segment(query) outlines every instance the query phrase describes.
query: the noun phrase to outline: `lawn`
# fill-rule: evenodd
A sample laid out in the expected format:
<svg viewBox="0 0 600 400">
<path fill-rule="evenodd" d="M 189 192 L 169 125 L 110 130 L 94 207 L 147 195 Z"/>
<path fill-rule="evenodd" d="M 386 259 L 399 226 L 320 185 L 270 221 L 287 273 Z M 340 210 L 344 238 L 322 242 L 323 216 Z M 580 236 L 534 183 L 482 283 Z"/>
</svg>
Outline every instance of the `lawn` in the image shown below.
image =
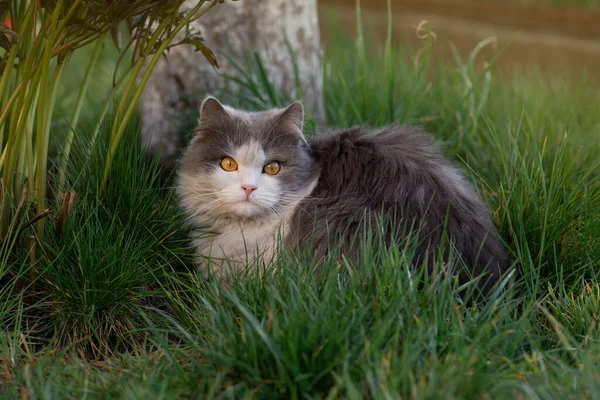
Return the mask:
<svg viewBox="0 0 600 400">
<path fill-rule="evenodd" d="M 204 281 L 192 272 L 185 225 L 170 186 L 162 183 L 158 164 L 146 158 L 138 142 L 139 126 L 132 122 L 114 159 L 106 190 L 99 192 L 107 141 L 103 134 L 90 146 L 95 110 L 87 110 L 67 177 L 78 198 L 74 211 L 60 234 L 51 234 L 32 251 L 22 251 L 0 263 L 0 394 L 7 398 L 382 398 L 597 398 L 600 391 L 600 335 L 597 318 L 600 308 L 600 182 L 599 178 L 600 146 L 600 91 L 581 80 L 569 81 L 528 71 L 508 81 L 494 73 L 494 60 L 484 69 L 475 54 L 456 54 L 455 61 L 436 65 L 429 61 L 436 50 L 427 40 L 416 54 L 387 44 L 382 50 L 366 45 L 360 33 L 356 42 L 339 37 L 325 55 L 324 82 L 328 123 L 331 127 L 378 126 L 393 122 L 423 125 L 445 149 L 444 153 L 464 169 L 483 195 L 514 261 L 513 271 L 486 302 L 473 303 L 450 275 L 429 274 L 404 267 L 413 249 L 408 245 L 382 249 L 363 244 L 361 268 L 350 269 L 336 253 L 318 263 L 321 275 L 314 274 L 315 262 L 302 251 L 281 257 L 276 269 L 237 277 L 227 285 Z M 273 91 L 257 65 L 244 65 L 244 88 L 224 100 L 255 109 L 285 104 L 287 95 Z"/>
</svg>

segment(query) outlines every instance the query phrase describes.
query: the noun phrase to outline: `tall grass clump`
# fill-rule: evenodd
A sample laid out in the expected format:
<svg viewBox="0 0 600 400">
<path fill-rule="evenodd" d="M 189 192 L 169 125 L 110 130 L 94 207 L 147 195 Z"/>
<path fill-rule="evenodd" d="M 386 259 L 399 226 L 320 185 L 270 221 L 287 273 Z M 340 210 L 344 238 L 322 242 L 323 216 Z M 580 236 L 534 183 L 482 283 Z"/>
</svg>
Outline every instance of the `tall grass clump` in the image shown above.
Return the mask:
<svg viewBox="0 0 600 400">
<path fill-rule="evenodd" d="M 149 365 L 153 365 L 152 344 L 148 319 L 159 327 L 162 313 L 170 311 L 168 290 L 174 288 L 173 279 L 179 272 L 188 271 L 191 260 L 183 216 L 175 206 L 172 192 L 163 186 L 158 161 L 148 158 L 139 141 L 139 124 L 131 124 L 124 133 L 123 144 L 114 155 L 115 163 L 109 174 L 104 195 L 100 195 L 104 164 L 110 138 L 110 129 L 102 129 L 92 145 L 93 127 L 88 131 L 78 131 L 74 143 L 73 156 L 67 172 L 67 183 L 77 195 L 77 201 L 63 225 L 56 222 L 60 216 L 50 215 L 50 223 L 63 229 L 49 231 L 44 242 L 40 242 L 28 253 L 13 255 L 1 263 L 0 316 L 0 380 L 5 384 L 26 374 L 74 376 L 84 372 L 105 370 L 99 363 L 96 369 L 93 363 L 113 358 L 114 362 L 124 354 L 130 353 L 129 359 L 145 356 Z M 36 390 L 61 396 L 66 388 L 43 384 L 27 387 L 29 392 Z M 55 363 L 58 358 L 69 364 L 69 369 Z M 112 121 L 107 121 L 103 127 L 110 127 Z"/>
<path fill-rule="evenodd" d="M 21 198 L 29 196 L 34 202 L 36 213 L 44 215 L 47 207 L 47 190 L 49 146 L 57 89 L 63 78 L 63 72 L 77 49 L 88 46 L 93 47 L 70 120 L 71 127 L 64 136 L 57 186 L 59 195 L 63 195 L 71 146 L 84 99 L 106 36 L 112 36 L 123 57 L 130 56 L 132 61 L 126 71 L 114 80 L 113 96 L 118 93 L 120 97 L 111 129 L 110 144 L 105 160 L 103 180 L 106 184 L 112 160 L 142 91 L 157 61 L 172 44 L 173 39 L 193 21 L 211 9 L 217 2 L 207 3 L 203 0 L 191 9 L 178 12 L 184 0 L 162 1 L 103 1 L 62 0 L 54 1 L 29 0 L 25 1 L 1 1 L 0 6 L 0 20 L 8 23 L 0 22 L 0 104 L 0 169 L 2 176 L 0 195 L 0 238 L 7 241 L 8 228 Z M 214 64 L 215 60 L 199 34 L 186 29 L 186 34 L 181 42 L 195 45 Z M 37 235 L 43 238 L 45 232 L 44 219 L 37 220 Z M 115 100 L 112 95 L 106 106 Z"/>
<path fill-rule="evenodd" d="M 89 139 L 93 132 L 78 132 L 74 144 L 73 158 L 67 173 L 68 183 L 77 194 L 78 200 L 61 231 L 49 231 L 45 242 L 37 244 L 35 261 L 31 260 L 30 254 L 10 258 L 4 265 L 0 302 L 1 331 L 0 336 L 0 376 L 4 384 L 29 374 L 57 375 L 71 380 L 85 372 L 106 370 L 102 360 L 116 363 L 118 358 L 125 357 L 122 366 L 138 364 L 135 358 L 142 358 L 148 362 L 139 368 L 148 368 L 160 354 L 154 354 L 148 320 L 161 328 L 162 313 L 169 311 L 169 290 L 174 288 L 173 278 L 182 271 L 187 271 L 191 262 L 183 216 L 175 206 L 172 192 L 162 186 L 160 169 L 156 160 L 149 160 L 139 141 L 139 125 L 132 124 L 125 132 L 122 145 L 114 156 L 115 163 L 109 174 L 105 195 L 99 194 L 110 130 L 102 129 L 94 145 L 90 147 Z M 42 384 L 43 379 L 26 389 L 32 393 L 37 390 L 62 397 L 66 387 Z M 56 363 L 57 358 L 68 364 L 67 368 Z M 50 216 L 53 226 L 58 217 Z M 71 390 L 77 387 L 68 385 Z"/>
<path fill-rule="evenodd" d="M 102 135 L 91 149 L 87 143 L 89 136 L 81 135 L 82 140 L 77 143 L 68 180 L 79 197 L 77 206 L 62 230 L 49 238 L 50 242 L 44 249 L 50 262 L 41 269 L 38 286 L 42 286 L 38 318 L 51 317 L 44 325 L 45 336 L 53 336 L 59 344 L 80 345 L 96 353 L 106 353 L 123 348 L 141 338 L 133 332 L 144 328 L 145 323 L 141 317 L 141 310 L 150 307 L 164 307 L 163 287 L 169 280 L 168 276 L 178 270 L 186 270 L 186 257 L 184 221 L 174 204 L 173 193 L 161 187 L 161 172 L 157 161 L 148 160 L 139 143 L 138 126 L 132 126 L 125 131 L 122 147 L 113 155 L 115 163 L 108 176 L 105 194 L 100 196 L 105 156 L 110 138 L 107 134 Z"/>
</svg>

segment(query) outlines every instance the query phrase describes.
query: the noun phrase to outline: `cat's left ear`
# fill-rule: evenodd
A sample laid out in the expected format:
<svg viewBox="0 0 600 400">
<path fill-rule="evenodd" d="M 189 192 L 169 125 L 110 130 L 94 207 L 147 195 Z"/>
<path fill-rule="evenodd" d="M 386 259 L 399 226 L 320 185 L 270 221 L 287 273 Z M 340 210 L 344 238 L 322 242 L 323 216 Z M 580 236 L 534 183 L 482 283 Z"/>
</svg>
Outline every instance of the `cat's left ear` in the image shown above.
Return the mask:
<svg viewBox="0 0 600 400">
<path fill-rule="evenodd" d="M 221 122 L 229 117 L 228 113 L 220 102 L 215 98 L 209 95 L 203 102 L 200 108 L 200 114 L 198 122 L 199 122 L 200 126 L 205 126 L 211 124 L 216 124 Z"/>
<path fill-rule="evenodd" d="M 277 122 L 277 126 L 287 131 L 297 131 L 302 135 L 303 124 L 304 120 L 304 111 L 302 103 L 298 101 L 296 101 L 286 108 L 280 115 Z"/>
</svg>

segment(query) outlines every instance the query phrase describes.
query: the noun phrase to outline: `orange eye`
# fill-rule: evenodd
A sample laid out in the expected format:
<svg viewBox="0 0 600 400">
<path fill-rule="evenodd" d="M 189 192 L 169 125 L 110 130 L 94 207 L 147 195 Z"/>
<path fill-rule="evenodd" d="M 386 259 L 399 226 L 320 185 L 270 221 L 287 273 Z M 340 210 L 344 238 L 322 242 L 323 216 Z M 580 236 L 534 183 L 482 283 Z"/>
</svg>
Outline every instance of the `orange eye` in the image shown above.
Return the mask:
<svg viewBox="0 0 600 400">
<path fill-rule="evenodd" d="M 230 157 L 226 157 L 222 159 L 220 164 L 222 169 L 228 172 L 232 172 L 237 170 L 238 169 L 238 165 L 236 161 L 232 158 Z"/>
<path fill-rule="evenodd" d="M 280 165 L 277 161 L 273 161 L 266 164 L 263 169 L 264 172 L 270 175 L 276 175 L 280 170 Z"/>
</svg>

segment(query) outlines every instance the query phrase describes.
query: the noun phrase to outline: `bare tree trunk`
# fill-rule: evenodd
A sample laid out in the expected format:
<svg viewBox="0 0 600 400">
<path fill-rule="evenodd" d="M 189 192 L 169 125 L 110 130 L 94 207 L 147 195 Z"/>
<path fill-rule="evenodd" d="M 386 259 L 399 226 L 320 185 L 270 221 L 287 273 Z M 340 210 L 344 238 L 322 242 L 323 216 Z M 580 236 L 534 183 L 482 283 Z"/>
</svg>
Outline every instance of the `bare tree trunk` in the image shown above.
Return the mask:
<svg viewBox="0 0 600 400">
<path fill-rule="evenodd" d="M 270 81 L 279 89 L 294 99 L 298 97 L 291 55 L 285 41 L 287 37 L 298 66 L 299 78 L 306 109 L 315 119 L 320 126 L 325 120 L 323 104 L 322 85 L 321 53 L 316 0 L 256 0 L 230 1 L 220 4 L 197 21 L 194 27 L 201 32 L 207 46 L 213 50 L 225 52 L 243 64 L 244 54 L 258 53 L 262 56 Z M 182 132 L 189 130 L 196 121 L 198 107 L 202 98 L 227 84 L 218 74 L 236 75 L 236 69 L 223 57 L 217 55 L 220 67 L 218 73 L 214 71 L 200 52 L 196 52 L 191 45 L 173 47 L 164 59 L 157 66 L 138 105 L 142 121 L 142 135 L 144 144 L 148 144 L 150 152 L 154 154 L 160 152 L 162 160 L 166 165 L 172 165 L 183 144 Z M 193 6 L 198 0 L 187 0 L 183 7 Z"/>
</svg>

